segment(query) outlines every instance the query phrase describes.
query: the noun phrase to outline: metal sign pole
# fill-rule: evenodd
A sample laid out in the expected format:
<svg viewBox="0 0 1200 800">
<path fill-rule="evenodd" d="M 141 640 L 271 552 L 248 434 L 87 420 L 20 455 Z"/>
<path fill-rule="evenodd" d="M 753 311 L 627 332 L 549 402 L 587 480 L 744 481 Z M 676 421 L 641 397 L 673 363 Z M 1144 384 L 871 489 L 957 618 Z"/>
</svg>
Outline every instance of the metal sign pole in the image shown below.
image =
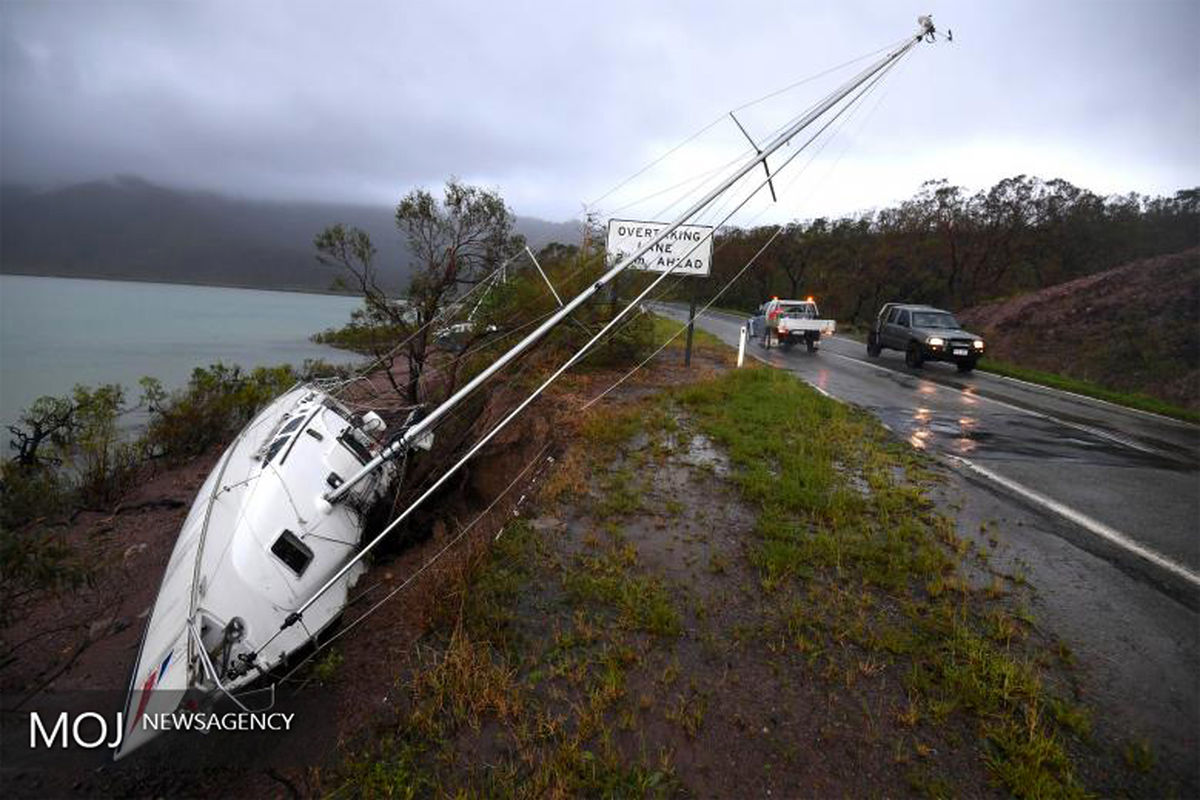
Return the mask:
<svg viewBox="0 0 1200 800">
<path fill-rule="evenodd" d="M 697 299 L 698 289 L 694 281 L 691 296 L 687 334 L 685 356 L 685 368 L 690 368 L 693 342 L 694 322 L 697 305 Z"/>
</svg>

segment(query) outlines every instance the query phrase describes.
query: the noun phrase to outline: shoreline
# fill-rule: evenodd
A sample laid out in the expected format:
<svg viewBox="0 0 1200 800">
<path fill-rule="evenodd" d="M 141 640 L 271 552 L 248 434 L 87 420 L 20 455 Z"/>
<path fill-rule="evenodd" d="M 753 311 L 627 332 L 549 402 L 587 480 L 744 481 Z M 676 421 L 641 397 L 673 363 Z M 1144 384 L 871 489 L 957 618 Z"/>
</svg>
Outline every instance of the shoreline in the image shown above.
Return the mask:
<svg viewBox="0 0 1200 800">
<path fill-rule="evenodd" d="M 231 289 L 255 291 L 281 292 L 354 298 L 359 296 L 357 292 L 350 291 L 344 292 L 296 287 L 273 287 L 181 280 L 130 278 L 104 275 L 67 275 L 30 272 L 0 268 L 0 276 L 47 278 L 70 280 L 91 280 L 124 283 L 134 283 Z"/>
</svg>

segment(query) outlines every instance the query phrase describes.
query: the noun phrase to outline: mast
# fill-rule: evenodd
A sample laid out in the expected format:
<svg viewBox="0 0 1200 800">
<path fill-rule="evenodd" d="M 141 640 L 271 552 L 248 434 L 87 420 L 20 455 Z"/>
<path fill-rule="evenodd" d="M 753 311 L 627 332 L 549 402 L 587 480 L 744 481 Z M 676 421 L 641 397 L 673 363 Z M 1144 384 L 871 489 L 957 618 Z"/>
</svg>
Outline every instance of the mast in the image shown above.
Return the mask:
<svg viewBox="0 0 1200 800">
<path fill-rule="evenodd" d="M 728 178 L 685 211 L 634 254 L 614 265 L 592 285 L 563 306 L 537 328 L 500 357 L 422 419 L 405 430 L 398 438 L 338 487 L 325 494 L 323 499 L 331 504 L 338 502 L 357 484 L 387 461 L 405 452 L 451 410 L 493 375 L 527 350 L 567 316 L 584 303 L 616 277 L 725 192 L 775 152 L 862 84 L 903 56 L 918 43 L 934 34 L 935 30 L 931 17 L 923 16 L 918 19 L 920 29 L 915 36 L 865 69 L 827 97 L 795 123 L 786 129 Z"/>
<path fill-rule="evenodd" d="M 633 255 L 613 266 L 590 287 L 579 294 L 525 338 L 464 386 L 422 420 L 406 429 L 398 438 L 339 487 L 320 498 L 332 504 L 338 501 L 356 484 L 381 466 L 385 461 L 402 453 L 430 429 L 434 424 L 480 385 L 544 336 L 547 332 L 623 271 L 734 185 L 742 178 L 860 86 L 893 64 L 923 40 L 933 41 L 935 29 L 931 16 L 918 17 L 919 30 L 917 34 L 846 82 L 773 139 L 731 176 L 688 209 Z M 404 518 L 502 427 L 524 408 L 551 382 L 580 358 L 591 342 L 559 368 L 538 390 L 520 404 L 404 512 L 367 544 L 318 590 L 285 619 L 279 632 L 301 620 L 305 611 L 321 596 L 340 580 Z M 658 280 L 665 278 L 678 266 L 673 264 Z"/>
</svg>

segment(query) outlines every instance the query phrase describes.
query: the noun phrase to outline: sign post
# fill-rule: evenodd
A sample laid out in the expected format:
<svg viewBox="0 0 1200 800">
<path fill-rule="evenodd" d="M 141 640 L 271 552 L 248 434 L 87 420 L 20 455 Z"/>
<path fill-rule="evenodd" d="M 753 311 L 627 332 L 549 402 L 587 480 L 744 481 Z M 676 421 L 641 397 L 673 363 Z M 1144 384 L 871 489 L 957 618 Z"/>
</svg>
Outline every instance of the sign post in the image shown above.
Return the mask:
<svg viewBox="0 0 1200 800">
<path fill-rule="evenodd" d="M 692 349 L 693 344 L 694 322 L 696 313 L 697 297 L 697 289 L 693 285 L 693 290 L 691 294 L 686 341 L 685 360 L 685 368 L 690 368 Z"/>
<path fill-rule="evenodd" d="M 681 225 L 632 265 L 632 269 L 663 273 L 670 271 L 674 274 L 706 278 L 711 272 L 713 230 L 711 226 Z M 609 258 L 615 261 L 637 252 L 656 237 L 668 224 L 659 222 L 611 219 L 608 224 L 606 248 Z M 684 367 L 690 367 L 698 290 L 698 286 L 693 286 L 691 293 Z"/>
</svg>

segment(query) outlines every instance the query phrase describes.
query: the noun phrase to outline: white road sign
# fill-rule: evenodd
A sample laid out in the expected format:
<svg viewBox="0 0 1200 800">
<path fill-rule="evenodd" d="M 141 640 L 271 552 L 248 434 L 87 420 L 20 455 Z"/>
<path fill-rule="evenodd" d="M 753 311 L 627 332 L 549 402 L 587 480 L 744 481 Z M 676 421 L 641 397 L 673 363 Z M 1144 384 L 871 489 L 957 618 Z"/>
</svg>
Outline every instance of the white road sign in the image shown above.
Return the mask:
<svg viewBox="0 0 1200 800">
<path fill-rule="evenodd" d="M 632 268 L 656 272 L 665 272 L 674 267 L 671 275 L 709 276 L 712 257 L 712 228 L 708 226 L 682 225 L 677 228 L 639 259 Z M 668 223 L 611 219 L 608 224 L 607 239 L 607 249 L 610 259 L 626 258 L 641 249 L 663 230 L 668 227 Z"/>
</svg>

